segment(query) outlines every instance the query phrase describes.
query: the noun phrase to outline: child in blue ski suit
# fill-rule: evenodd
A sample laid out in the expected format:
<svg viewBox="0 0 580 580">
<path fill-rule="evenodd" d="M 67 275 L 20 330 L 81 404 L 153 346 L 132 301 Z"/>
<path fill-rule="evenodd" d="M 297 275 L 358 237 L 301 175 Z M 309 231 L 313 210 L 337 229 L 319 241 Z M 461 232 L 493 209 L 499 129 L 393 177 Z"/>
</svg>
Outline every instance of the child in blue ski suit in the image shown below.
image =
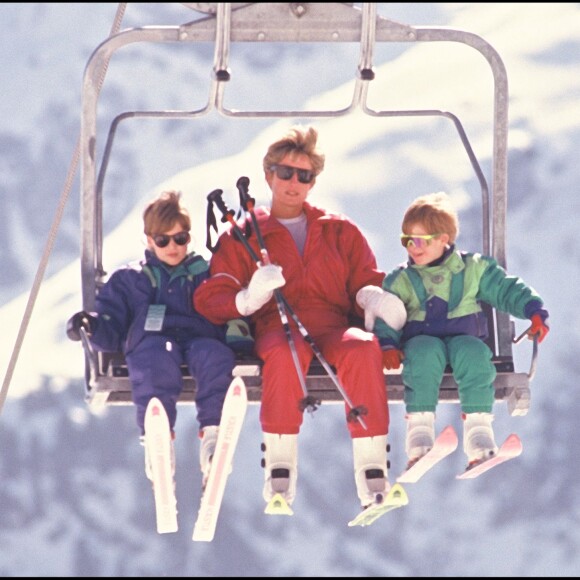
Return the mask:
<svg viewBox="0 0 580 580">
<path fill-rule="evenodd" d="M 225 395 L 231 381 L 235 358 L 234 351 L 226 343 L 226 325 L 215 325 L 194 309 L 193 295 L 198 286 L 209 276 L 209 263 L 202 257 L 188 251 L 191 223 L 187 210 L 180 206 L 180 192 L 170 191 L 163 193 L 146 207 L 143 215 L 147 246 L 144 260 L 137 264 L 131 264 L 114 272 L 97 295 L 95 313 L 79 312 L 68 321 L 67 332 L 70 339 L 79 341 L 81 326 L 89 333 L 91 344 L 99 351 L 124 353 L 132 386 L 132 394 L 143 442 L 145 410 L 150 400 L 155 396 L 161 401 L 167 413 L 173 440 L 176 417 L 176 404 L 183 386 L 180 366 L 186 363 L 197 384 L 196 405 L 201 437 L 200 461 L 205 483 L 214 449 Z M 149 478 L 150 470 L 146 456 L 146 470 Z"/>
<path fill-rule="evenodd" d="M 490 457 L 498 451 L 491 425 L 496 370 L 492 360 L 492 351 L 484 341 L 488 337 L 487 319 L 481 307 L 482 302 L 518 318 L 531 320 L 530 338 L 538 334 L 538 342 L 542 342 L 549 330 L 546 321 L 548 313 L 537 293 L 517 277 L 508 275 L 495 259 L 475 253 L 461 252 L 454 247 L 459 228 L 458 217 L 446 193 L 434 193 L 417 198 L 408 208 L 403 218 L 401 240 L 408 253 L 408 262 L 389 273 L 384 280 L 383 288 L 399 297 L 405 305 L 408 320 L 398 333 L 379 318 L 373 327 L 383 350 L 383 362 L 386 369 L 396 369 L 403 363 L 402 377 L 405 388 L 406 421 L 407 425 L 406 448 L 410 466 L 428 452 L 434 441 L 434 420 L 440 385 L 446 365 L 450 365 L 457 384 L 464 426 L 463 447 L 470 465 Z"/>
</svg>

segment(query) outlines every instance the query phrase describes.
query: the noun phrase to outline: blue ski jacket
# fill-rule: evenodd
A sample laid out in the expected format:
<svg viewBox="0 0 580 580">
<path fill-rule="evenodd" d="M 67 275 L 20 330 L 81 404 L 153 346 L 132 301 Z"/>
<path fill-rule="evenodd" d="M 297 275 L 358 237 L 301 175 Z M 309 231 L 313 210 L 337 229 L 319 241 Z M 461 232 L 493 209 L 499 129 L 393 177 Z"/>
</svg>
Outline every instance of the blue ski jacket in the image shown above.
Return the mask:
<svg viewBox="0 0 580 580">
<path fill-rule="evenodd" d="M 196 311 L 193 302 L 193 295 L 198 286 L 209 277 L 209 263 L 202 257 L 192 252 L 179 265 L 172 267 L 160 261 L 151 250 L 145 250 L 145 259 L 116 270 L 98 294 L 96 301 L 97 320 L 92 331 L 91 343 L 99 350 L 107 352 L 123 352 L 128 355 L 136 348 L 146 335 L 151 333 L 178 339 L 199 337 L 214 338 L 226 343 L 226 325 L 213 324 Z M 151 327 L 151 305 L 165 305 L 161 327 L 154 330 L 145 330 Z"/>
</svg>

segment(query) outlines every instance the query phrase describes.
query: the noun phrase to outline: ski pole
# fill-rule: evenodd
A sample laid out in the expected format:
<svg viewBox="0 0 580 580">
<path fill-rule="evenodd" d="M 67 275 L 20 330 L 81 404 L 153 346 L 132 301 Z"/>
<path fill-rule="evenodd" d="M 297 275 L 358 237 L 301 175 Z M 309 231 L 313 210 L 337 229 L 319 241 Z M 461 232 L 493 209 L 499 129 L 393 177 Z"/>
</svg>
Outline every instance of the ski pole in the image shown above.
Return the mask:
<svg viewBox="0 0 580 580">
<path fill-rule="evenodd" d="M 531 335 L 529 334 L 532 327 L 531 326 L 527 329 L 520 335 L 516 338 L 512 339 L 513 344 L 518 344 L 527 336 L 531 336 L 533 341 L 532 358 L 528 374 L 528 378 L 530 381 L 534 378 L 536 370 L 538 353 L 538 334 Z"/>
<path fill-rule="evenodd" d="M 275 288 L 274 293 L 276 300 L 280 317 L 289 345 L 292 357 L 304 396 L 304 398 L 300 403 L 300 407 L 301 411 L 307 410 L 311 413 L 315 411 L 321 402 L 311 395 L 309 395 L 296 348 L 284 306 L 279 294 L 279 290 Z M 229 210 L 221 197 L 224 191 L 217 189 L 210 193 L 207 198 L 210 203 L 214 203 L 223 214 L 222 222 L 228 221 L 233 227 L 236 234 L 247 250 L 258 267 L 270 263 L 267 254 L 265 254 L 265 260 L 262 262 L 251 246 L 234 218 L 234 212 Z"/>
<path fill-rule="evenodd" d="M 348 395 L 340 383 L 336 374 L 332 368 L 316 345 L 314 341 L 280 290 L 277 295 L 285 308 L 297 325 L 299 331 L 314 353 L 330 377 L 346 403 L 350 408 L 348 420 L 358 420 L 364 429 L 368 429 L 362 416 L 368 412 L 364 406 L 354 407 Z M 251 218 L 262 255 L 269 261 L 268 253 L 259 226 L 254 210 L 255 200 L 249 196 L 248 190 L 249 184 L 249 178 L 242 176 L 238 180 L 236 185 L 239 191 L 241 205 L 244 210 L 250 213 Z"/>
</svg>

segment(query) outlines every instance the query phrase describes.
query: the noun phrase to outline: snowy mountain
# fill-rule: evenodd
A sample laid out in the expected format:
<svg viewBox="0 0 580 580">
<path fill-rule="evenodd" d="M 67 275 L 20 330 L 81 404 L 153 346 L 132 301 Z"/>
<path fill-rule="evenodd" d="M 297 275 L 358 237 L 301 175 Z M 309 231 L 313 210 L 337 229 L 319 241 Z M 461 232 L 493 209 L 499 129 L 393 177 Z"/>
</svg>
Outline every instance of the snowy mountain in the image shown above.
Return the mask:
<svg viewBox="0 0 580 580">
<path fill-rule="evenodd" d="M 539 290 L 549 308 L 551 333 L 541 347 L 530 414 L 511 418 L 504 405 L 497 405 L 495 426 L 498 440 L 516 431 L 525 443 L 522 457 L 473 482 L 454 481 L 465 460 L 459 450 L 418 484 L 406 486 L 411 503 L 366 530 L 345 527 L 357 508 L 350 444 L 340 405 L 323 405 L 312 418 L 306 417 L 300 440 L 300 472 L 294 518 L 274 518 L 263 514 L 260 436 L 257 405 L 248 413 L 214 541 L 206 546 L 190 542 L 200 490 L 194 406 L 180 406 L 177 429 L 177 490 L 180 532 L 165 536 L 155 534 L 152 492 L 144 474 L 132 407 L 110 407 L 97 415 L 83 401 L 84 362 L 80 345 L 65 340 L 64 322 L 80 305 L 78 180 L 67 204 L 55 248 L 19 357 L 0 422 L 2 489 L 0 493 L 0 575 L 9 576 L 577 576 L 580 571 L 578 519 L 580 504 L 574 485 L 580 475 L 576 415 L 580 408 L 572 399 L 580 369 L 575 345 L 579 337 L 574 297 L 580 272 L 576 259 L 580 246 L 575 240 L 580 126 L 577 101 L 580 90 L 579 4 L 458 3 L 384 3 L 378 9 L 383 16 L 412 25 L 442 25 L 477 33 L 498 50 L 508 71 L 510 96 L 509 185 L 507 267 Z M 3 98 L 0 102 L 0 208 L 4 217 L 0 235 L 0 255 L 6 267 L 0 292 L 0 324 L 3 330 L 0 369 L 7 368 L 79 132 L 81 75 L 90 53 L 109 34 L 118 4 L 29 4 L 0 5 Z M 365 230 L 384 270 L 405 259 L 397 240 L 403 209 L 418 194 L 445 189 L 461 203 L 461 246 L 478 250 L 481 236 L 477 183 L 463 152 L 440 121 L 415 124 L 351 116 L 317 121 L 328 163 L 312 194 L 312 202 L 348 214 Z M 222 187 L 234 206 L 235 182 L 240 175 L 248 175 L 258 204 L 269 201 L 259 166 L 266 146 L 288 122 L 226 120 L 212 117 L 192 125 L 139 122 L 121 130 L 106 185 L 104 262 L 108 271 L 142 255 L 141 213 L 144 202 L 166 186 L 181 189 L 194 217 L 197 251 L 205 251 L 205 194 Z M 488 173 L 491 153 L 491 80 L 487 64 L 464 48 L 408 46 L 399 51 L 377 50 L 376 74 L 369 96 L 376 107 L 443 109 L 459 115 L 484 170 Z M 232 106 L 315 108 L 348 102 L 358 55 L 353 47 L 332 46 L 246 48 L 232 56 Z M 142 52 L 132 48 L 111 64 L 103 93 L 102 124 L 128 108 L 197 108 L 206 96 L 213 49 L 175 55 L 164 49 Z M 184 23 L 199 16 L 184 4 L 128 4 L 122 27 Z M 391 406 L 391 480 L 405 465 L 403 407 Z M 461 427 L 456 405 L 440 405 L 436 425 Z M 513 350 L 519 370 L 527 370 L 532 348 L 527 341 Z M 554 256 L 566 258 L 566 277 Z"/>
</svg>

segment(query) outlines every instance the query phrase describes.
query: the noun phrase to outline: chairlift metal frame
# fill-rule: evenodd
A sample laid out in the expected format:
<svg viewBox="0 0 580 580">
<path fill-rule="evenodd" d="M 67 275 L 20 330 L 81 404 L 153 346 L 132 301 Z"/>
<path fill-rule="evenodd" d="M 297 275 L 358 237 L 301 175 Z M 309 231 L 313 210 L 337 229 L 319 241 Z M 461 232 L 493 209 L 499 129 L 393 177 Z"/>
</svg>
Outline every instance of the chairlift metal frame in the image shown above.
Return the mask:
<svg viewBox="0 0 580 580">
<path fill-rule="evenodd" d="M 439 117 L 450 121 L 457 132 L 481 188 L 483 231 L 482 252 L 496 258 L 500 265 L 506 266 L 508 91 L 507 73 L 501 57 L 491 45 L 476 34 L 446 27 L 409 26 L 377 15 L 377 3 L 362 3 L 360 8 L 348 3 L 188 3 L 184 5 L 206 15 L 180 26 L 150 26 L 123 30 L 101 43 L 90 56 L 84 73 L 82 89 L 81 142 L 81 266 L 83 310 L 94 310 L 96 296 L 105 274 L 102 262 L 103 229 L 102 224 L 102 201 L 104 181 L 119 124 L 133 118 L 195 119 L 215 112 L 229 118 L 317 118 L 340 117 L 359 110 L 372 117 Z M 493 77 L 493 138 L 491 192 L 461 123 L 453 113 L 439 110 L 376 110 L 367 105 L 368 88 L 374 78 L 373 61 L 376 44 L 386 42 L 409 43 L 444 41 L 461 43 L 479 52 L 489 64 Z M 228 66 L 231 45 L 238 42 L 350 42 L 360 44 L 360 54 L 351 104 L 339 110 L 231 110 L 224 105 L 224 97 L 230 74 Z M 109 129 L 100 166 L 97 173 L 97 107 L 101 86 L 101 72 L 117 50 L 129 44 L 144 43 L 191 43 L 214 42 L 214 59 L 207 103 L 201 109 L 190 111 L 127 111 L 114 118 Z M 536 364 L 537 346 L 535 342 L 530 373 L 515 373 L 512 354 L 515 330 L 511 316 L 490 310 L 488 315 L 492 331 L 490 341 L 498 374 L 495 384 L 496 401 L 507 401 L 510 415 L 527 414 L 530 402 L 530 384 Z M 93 350 L 87 338 L 83 336 L 86 365 L 86 400 L 91 404 L 131 405 L 131 386 L 122 353 L 100 353 Z M 315 360 L 307 376 L 308 391 L 324 402 L 343 402 L 324 369 Z M 258 359 L 240 360 L 234 372 L 246 381 L 249 402 L 259 402 L 261 393 L 261 363 Z M 389 403 L 403 402 L 403 387 L 399 371 L 386 373 Z M 458 402 L 457 385 L 448 372 L 443 379 L 440 391 L 440 402 Z M 195 403 L 195 380 L 184 370 L 184 387 L 179 403 Z"/>
</svg>

